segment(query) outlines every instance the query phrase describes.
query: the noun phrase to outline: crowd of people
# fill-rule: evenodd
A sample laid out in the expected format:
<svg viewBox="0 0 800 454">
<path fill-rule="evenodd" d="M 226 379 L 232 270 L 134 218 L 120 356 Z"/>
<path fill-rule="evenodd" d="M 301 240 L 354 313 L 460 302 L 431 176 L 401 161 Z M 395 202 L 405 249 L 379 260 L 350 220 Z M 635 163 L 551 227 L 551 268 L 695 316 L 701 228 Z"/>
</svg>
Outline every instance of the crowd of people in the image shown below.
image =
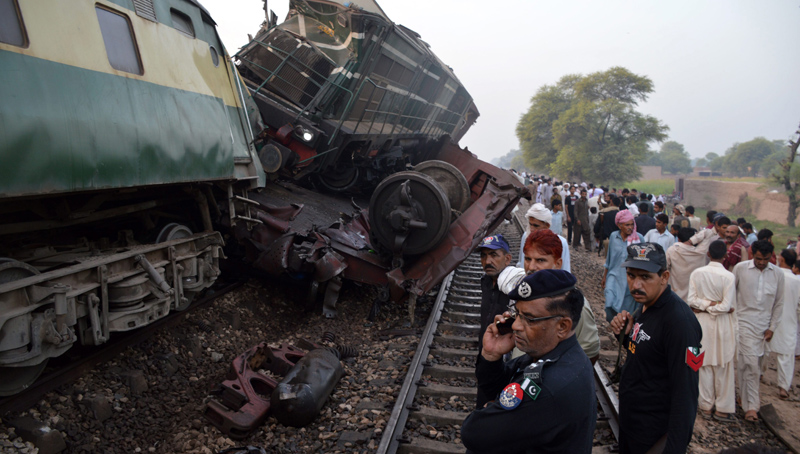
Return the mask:
<svg viewBox="0 0 800 454">
<path fill-rule="evenodd" d="M 685 452 L 690 441 L 696 415 L 725 423 L 736 421 L 737 394 L 746 421 L 758 422 L 760 379 L 766 368 L 765 355 L 773 351 L 777 355 L 779 398 L 790 398 L 795 358 L 800 357 L 798 319 L 800 296 L 800 262 L 794 248 L 775 251 L 770 230 L 757 231 L 744 219 L 732 220 L 723 214 L 709 210 L 705 223 L 694 214 L 694 207 L 674 204 L 669 216 L 663 197 L 587 184 L 560 183 L 521 175 L 531 190 L 531 204 L 526 213 L 528 229 L 523 236 L 517 261 L 502 235 L 487 236 L 479 246 L 483 268 L 481 324 L 476 371 L 478 394 L 476 410 L 463 422 L 462 438 L 469 452 L 591 452 L 596 415 L 591 367 L 600 355 L 596 320 L 570 269 L 570 247 L 605 255 L 603 278 L 605 317 L 627 353 L 619 387 L 620 431 L 619 449 L 621 453 Z M 522 421 L 537 421 L 523 427 Z"/>
</svg>

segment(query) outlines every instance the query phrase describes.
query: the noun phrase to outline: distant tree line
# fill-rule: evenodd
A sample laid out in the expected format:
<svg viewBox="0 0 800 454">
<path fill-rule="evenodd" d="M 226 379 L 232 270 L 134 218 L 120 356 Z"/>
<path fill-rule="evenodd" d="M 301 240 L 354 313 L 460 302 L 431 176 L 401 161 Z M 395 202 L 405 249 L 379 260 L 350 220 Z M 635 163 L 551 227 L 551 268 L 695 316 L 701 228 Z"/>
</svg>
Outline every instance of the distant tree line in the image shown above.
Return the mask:
<svg viewBox="0 0 800 454">
<path fill-rule="evenodd" d="M 508 169 L 512 168 L 518 171 L 530 171 L 525 164 L 522 154 L 522 151 L 518 149 L 512 149 L 506 154 L 498 158 L 493 159 L 490 163 L 498 167 Z"/>
<path fill-rule="evenodd" d="M 713 153 L 709 153 L 697 162 L 696 166 L 708 166 L 714 171 L 720 171 L 733 176 L 743 177 L 747 176 L 754 177 L 760 176 L 767 177 L 781 170 L 781 161 L 786 158 L 786 140 L 768 140 L 763 137 L 758 137 L 747 142 L 734 144 L 726 150 L 723 156 Z"/>
</svg>

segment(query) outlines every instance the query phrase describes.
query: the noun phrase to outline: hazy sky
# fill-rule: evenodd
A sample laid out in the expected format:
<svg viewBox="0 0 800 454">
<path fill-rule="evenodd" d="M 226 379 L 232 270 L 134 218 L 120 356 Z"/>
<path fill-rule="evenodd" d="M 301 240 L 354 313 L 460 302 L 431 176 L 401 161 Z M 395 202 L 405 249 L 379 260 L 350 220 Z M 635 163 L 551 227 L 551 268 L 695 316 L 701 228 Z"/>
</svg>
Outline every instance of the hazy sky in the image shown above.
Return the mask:
<svg viewBox="0 0 800 454">
<path fill-rule="evenodd" d="M 519 147 L 514 127 L 540 86 L 553 83 L 566 74 L 588 74 L 619 65 L 654 81 L 655 91 L 639 109 L 670 126 L 669 139 L 682 143 L 692 157 L 701 157 L 710 152 L 722 153 L 733 144 L 762 136 L 768 139 L 789 139 L 800 123 L 800 0 L 724 1 L 563 1 L 385 0 L 378 2 L 391 19 L 418 32 L 440 58 L 451 67 L 473 97 L 482 116 L 460 143 L 487 161 Z M 200 0 L 217 22 L 221 38 L 232 55 L 247 41 L 247 33 L 255 35 L 264 17 L 261 0 Z M 282 21 L 288 9 L 288 1 L 272 1 L 268 3 Z"/>
</svg>

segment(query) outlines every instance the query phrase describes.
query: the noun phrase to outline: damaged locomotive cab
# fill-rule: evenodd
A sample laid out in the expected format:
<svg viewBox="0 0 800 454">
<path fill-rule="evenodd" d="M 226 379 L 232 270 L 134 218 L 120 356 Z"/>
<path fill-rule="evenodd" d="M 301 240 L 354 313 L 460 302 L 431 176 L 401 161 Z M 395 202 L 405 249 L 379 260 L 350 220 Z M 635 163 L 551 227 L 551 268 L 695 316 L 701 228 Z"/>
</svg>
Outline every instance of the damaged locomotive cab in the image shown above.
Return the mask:
<svg viewBox="0 0 800 454">
<path fill-rule="evenodd" d="M 480 115 L 470 95 L 451 68 L 441 61 L 415 31 L 392 22 L 375 1 L 313 0 L 289 0 L 290 10 L 283 24 L 268 21 L 233 58 L 266 127 L 259 135 L 259 159 L 273 184 L 249 192 L 246 198 L 259 202 L 254 216 L 264 222 L 248 230 L 234 230 L 255 266 L 274 276 L 290 275 L 307 287 L 306 303 L 313 303 L 324 287 L 323 314 L 335 316 L 335 304 L 343 279 L 387 288 L 392 300 L 399 301 L 406 293 L 421 294 L 433 287 L 475 248 L 480 239 L 498 225 L 526 191 L 516 179 L 456 145 Z M 290 208 L 308 204 L 303 212 Z"/>
</svg>

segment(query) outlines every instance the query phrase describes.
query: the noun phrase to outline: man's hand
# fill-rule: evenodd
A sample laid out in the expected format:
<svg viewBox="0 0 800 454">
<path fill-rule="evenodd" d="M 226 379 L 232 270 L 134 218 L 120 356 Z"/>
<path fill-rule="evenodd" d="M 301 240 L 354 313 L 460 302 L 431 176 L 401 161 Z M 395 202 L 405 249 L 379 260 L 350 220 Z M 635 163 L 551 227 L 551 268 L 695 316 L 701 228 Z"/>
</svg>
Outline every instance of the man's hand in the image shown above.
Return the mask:
<svg viewBox="0 0 800 454">
<path fill-rule="evenodd" d="M 624 328 L 626 335 L 630 333 L 633 325 L 633 318 L 629 312 L 624 310 L 615 316 L 610 323 L 610 326 L 615 335 L 619 335 Z"/>
<path fill-rule="evenodd" d="M 764 339 L 766 342 L 770 342 L 772 338 L 774 333 L 770 330 L 766 330 L 764 335 Z"/>
<path fill-rule="evenodd" d="M 576 221 L 578 226 L 579 225 L 580 227 L 581 223 L 580 220 L 578 218 Z"/>
<path fill-rule="evenodd" d="M 510 318 L 511 315 L 508 311 L 501 315 L 496 315 L 494 321 L 489 326 L 483 336 L 483 347 L 481 356 L 488 361 L 496 361 L 501 359 L 503 355 L 513 350 L 515 344 L 513 332 L 503 335 L 499 334 L 496 322 L 503 322 Z"/>
<path fill-rule="evenodd" d="M 714 306 L 718 304 L 721 304 L 721 302 L 713 301 L 711 302 L 710 302 L 709 306 Z"/>
</svg>

